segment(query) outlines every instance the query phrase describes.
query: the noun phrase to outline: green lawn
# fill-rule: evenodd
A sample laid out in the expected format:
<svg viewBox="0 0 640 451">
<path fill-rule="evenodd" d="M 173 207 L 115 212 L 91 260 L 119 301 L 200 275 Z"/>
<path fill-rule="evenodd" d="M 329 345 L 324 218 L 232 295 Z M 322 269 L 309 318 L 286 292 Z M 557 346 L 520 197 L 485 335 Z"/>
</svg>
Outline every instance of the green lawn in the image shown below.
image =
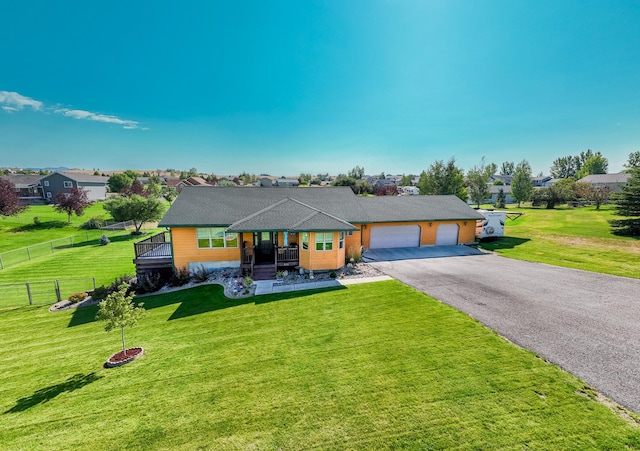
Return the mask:
<svg viewBox="0 0 640 451">
<path fill-rule="evenodd" d="M 83 231 L 78 227 L 91 218 L 97 216 L 102 216 L 106 219 L 111 219 L 109 214 L 103 208 L 101 202 L 96 202 L 86 209 L 83 215 L 79 217 L 72 215 L 71 223 L 67 223 L 67 214 L 55 212 L 53 206 L 45 205 L 31 206 L 17 216 L 9 217 L 0 217 L 0 253 L 10 250 L 32 245 L 43 242 L 78 234 Z M 34 225 L 33 217 L 38 217 L 41 225 Z"/>
<path fill-rule="evenodd" d="M 0 251 L 4 269 L 0 270 L 0 284 L 23 284 L 17 287 L 1 287 L 0 308 L 25 305 L 29 303 L 24 282 L 50 281 L 60 279 L 61 294 L 63 298 L 75 292 L 90 290 L 94 284 L 88 279 L 95 278 L 97 285 L 108 285 L 117 277 L 124 274 L 135 274 L 135 267 L 132 262 L 135 255 L 133 243 L 145 237 L 131 235 L 129 231 L 116 231 L 86 230 L 79 227 L 94 216 L 101 216 L 106 219 L 112 219 L 103 208 L 100 201 L 87 208 L 82 216 L 72 216 L 71 223 L 67 223 L 67 215 L 56 212 L 52 206 L 32 206 L 15 217 L 3 217 L 0 221 Z M 33 291 L 40 291 L 34 297 L 35 302 L 51 304 L 55 302 L 55 293 L 52 284 L 42 285 L 36 283 Z M 99 246 L 99 239 L 102 234 L 106 234 L 112 242 L 106 246 Z M 34 215 L 40 219 L 40 225 L 35 225 L 33 219 Z M 158 229 L 146 229 L 146 233 L 157 233 Z M 31 261 L 24 246 L 30 246 Z M 61 239 L 74 236 L 72 248 L 69 240 Z M 54 246 L 47 242 L 52 240 L 57 240 Z"/>
<path fill-rule="evenodd" d="M 507 220 L 505 227 L 505 237 L 493 242 L 482 243 L 481 248 L 494 250 L 504 256 L 524 260 L 629 277 L 640 278 L 640 240 L 628 237 L 621 237 L 611 234 L 607 220 L 615 217 L 611 206 L 605 206 L 598 210 L 593 207 L 575 208 L 562 207 L 551 210 L 511 206 L 507 211 L 520 211 L 526 213 L 515 221 Z"/>
<path fill-rule="evenodd" d="M 1 310 L 0 348 L 0 447 L 13 450 L 61 449 L 475 449 L 640 449 L 639 425 L 594 398 L 595 394 L 576 378 L 503 339 L 468 316 L 394 281 L 323 291 L 299 292 L 234 300 L 224 298 L 220 286 L 208 286 L 144 299 L 149 314 L 126 333 L 129 346 L 144 346 L 147 355 L 124 367 L 107 370 L 100 365 L 119 347 L 119 332 L 105 333 L 101 324 L 93 322 L 95 307 L 71 312 L 49 313 L 45 307 Z"/>
</svg>

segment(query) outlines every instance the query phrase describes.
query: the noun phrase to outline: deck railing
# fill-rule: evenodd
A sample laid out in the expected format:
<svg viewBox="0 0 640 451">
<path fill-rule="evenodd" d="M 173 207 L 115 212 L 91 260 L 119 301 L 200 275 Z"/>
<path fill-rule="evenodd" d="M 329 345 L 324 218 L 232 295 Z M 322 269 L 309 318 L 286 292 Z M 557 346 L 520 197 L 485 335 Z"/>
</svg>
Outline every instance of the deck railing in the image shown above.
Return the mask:
<svg viewBox="0 0 640 451">
<path fill-rule="evenodd" d="M 134 244 L 136 258 L 153 257 L 171 257 L 171 247 L 168 245 L 169 241 L 169 236 L 168 232 L 162 232 L 152 236 Z"/>
<path fill-rule="evenodd" d="M 295 247 L 277 247 L 276 252 L 276 265 L 297 265 L 299 261 L 299 248 Z"/>
</svg>

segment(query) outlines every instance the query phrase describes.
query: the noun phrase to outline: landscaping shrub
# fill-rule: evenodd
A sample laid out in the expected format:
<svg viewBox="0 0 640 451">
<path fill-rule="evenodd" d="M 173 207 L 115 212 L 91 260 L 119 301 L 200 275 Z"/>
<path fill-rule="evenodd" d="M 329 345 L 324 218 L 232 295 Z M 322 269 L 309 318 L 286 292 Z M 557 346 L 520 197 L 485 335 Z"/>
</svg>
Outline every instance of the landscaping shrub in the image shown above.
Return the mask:
<svg viewBox="0 0 640 451">
<path fill-rule="evenodd" d="M 108 292 L 107 288 L 103 285 L 94 289 L 92 293 L 91 294 L 93 300 L 99 301 L 107 297 Z"/>
<path fill-rule="evenodd" d="M 109 244 L 110 242 L 109 238 L 104 234 L 102 234 L 100 240 L 100 244 L 104 246 L 105 245 Z"/>
<path fill-rule="evenodd" d="M 195 281 L 199 283 L 205 282 L 208 280 L 209 276 L 209 272 L 203 265 L 199 265 L 195 271 L 193 272 L 192 276 L 194 280 Z"/>
<path fill-rule="evenodd" d="M 119 286 L 123 283 L 126 283 L 131 286 L 133 285 L 132 282 L 135 277 L 135 276 L 127 274 L 123 274 L 123 275 L 116 277 L 112 283 L 109 286 L 107 290 L 109 294 L 114 292 L 118 290 Z"/>
<path fill-rule="evenodd" d="M 337 275 L 335 271 L 331 271 L 329 275 L 330 278 L 334 279 L 338 276 Z"/>
<path fill-rule="evenodd" d="M 39 226 L 41 223 L 41 221 L 39 217 L 38 216 L 34 216 L 36 217 L 33 217 L 33 222 L 35 226 Z"/>
<path fill-rule="evenodd" d="M 158 291 L 165 283 L 165 281 L 161 274 L 157 273 L 152 273 L 150 274 L 144 275 L 138 278 L 134 288 L 136 292 L 141 294 L 148 293 L 152 293 Z"/>
<path fill-rule="evenodd" d="M 85 292 L 77 292 L 79 293 L 74 293 L 69 296 L 68 300 L 72 302 L 72 303 L 76 303 L 82 301 L 87 298 L 87 293 Z"/>
<path fill-rule="evenodd" d="M 174 269 L 171 276 L 169 281 L 169 285 L 174 286 L 182 286 L 186 284 L 190 281 L 190 273 L 187 267 L 183 267 L 178 269 Z"/>
<path fill-rule="evenodd" d="M 246 288 L 250 287 L 253 283 L 253 279 L 249 276 L 245 276 L 243 284 L 245 288 Z"/>
<path fill-rule="evenodd" d="M 352 245 L 347 248 L 346 253 L 346 263 L 350 263 L 352 258 L 356 264 L 357 263 L 361 262 L 362 258 L 362 247 L 360 246 L 356 246 Z"/>
<path fill-rule="evenodd" d="M 98 229 L 105 226 L 106 222 L 103 216 L 94 216 L 87 221 L 83 224 L 82 224 L 81 228 L 86 229 Z"/>
</svg>

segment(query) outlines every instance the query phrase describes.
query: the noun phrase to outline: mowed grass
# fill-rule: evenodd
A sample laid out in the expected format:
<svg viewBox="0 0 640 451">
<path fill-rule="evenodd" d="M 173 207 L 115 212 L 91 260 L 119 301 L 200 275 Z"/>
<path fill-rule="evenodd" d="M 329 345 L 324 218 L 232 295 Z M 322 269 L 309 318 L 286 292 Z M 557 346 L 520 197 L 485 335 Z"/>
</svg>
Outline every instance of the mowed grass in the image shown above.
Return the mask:
<svg viewBox="0 0 640 451">
<path fill-rule="evenodd" d="M 563 207 L 554 209 L 520 208 L 513 206 L 506 211 L 523 211 L 525 215 L 513 221 L 507 219 L 505 227 L 505 237 L 493 242 L 482 242 L 481 248 L 495 251 L 506 257 L 622 276 L 640 278 L 640 240 L 636 238 L 615 236 L 610 231 L 608 220 L 616 218 L 611 206 L 603 206 L 599 211 L 592 207 L 575 208 Z"/>
<path fill-rule="evenodd" d="M 129 346 L 144 346 L 145 356 L 119 369 L 102 369 L 102 362 L 120 347 L 119 332 L 105 333 L 100 323 L 93 322 L 96 308 L 50 314 L 44 307 L 0 311 L 0 387 L 0 447 L 13 450 L 102 449 L 502 449 L 640 449 L 640 430 L 636 422 L 593 398 L 595 394 L 578 379 L 505 340 L 462 313 L 392 280 L 326 291 L 302 292 L 229 300 L 216 285 L 145 298 L 148 315 L 126 333 Z"/>
<path fill-rule="evenodd" d="M 19 284 L 59 279 L 65 281 L 60 283 L 63 299 L 74 292 L 93 288 L 89 280 L 74 281 L 69 279 L 88 279 L 95 278 L 97 286 L 110 284 L 118 276 L 135 273 L 135 267 L 132 261 L 135 256 L 133 243 L 145 237 L 132 235 L 130 230 L 120 231 L 84 230 L 79 227 L 93 216 L 111 217 L 103 210 L 102 203 L 95 203 L 89 207 L 81 217 L 72 216 L 72 222 L 68 225 L 66 214 L 56 213 L 52 206 L 32 206 L 20 215 L 0 220 L 0 251 L 4 252 L 57 239 L 75 236 L 73 247 L 51 250 L 49 245 L 37 246 L 31 250 L 32 260 L 27 260 L 26 249 L 5 253 L 3 260 L 6 267 L 0 271 L 0 284 Z M 19 287 L 0 287 L 0 308 L 24 305 L 29 304 L 25 286 Z M 52 304 L 56 301 L 52 284 L 47 286 L 46 291 L 34 297 L 36 302 L 42 302 Z M 101 246 L 99 239 L 104 232 L 112 242 L 106 246 Z M 39 216 L 41 224 L 36 226 L 33 222 L 33 216 Z M 148 233 L 157 233 L 158 229 L 144 229 Z M 42 290 L 40 286 L 34 290 Z"/>
<path fill-rule="evenodd" d="M 0 218 L 0 253 L 35 244 L 79 234 L 83 231 L 80 226 L 93 217 L 100 216 L 106 219 L 111 219 L 110 215 L 104 210 L 102 202 L 96 202 L 86 209 L 83 215 L 79 217 L 72 215 L 70 224 L 65 213 L 56 212 L 53 206 L 47 205 L 30 206 L 18 215 Z M 40 225 L 35 225 L 33 217 L 39 217 Z"/>
</svg>

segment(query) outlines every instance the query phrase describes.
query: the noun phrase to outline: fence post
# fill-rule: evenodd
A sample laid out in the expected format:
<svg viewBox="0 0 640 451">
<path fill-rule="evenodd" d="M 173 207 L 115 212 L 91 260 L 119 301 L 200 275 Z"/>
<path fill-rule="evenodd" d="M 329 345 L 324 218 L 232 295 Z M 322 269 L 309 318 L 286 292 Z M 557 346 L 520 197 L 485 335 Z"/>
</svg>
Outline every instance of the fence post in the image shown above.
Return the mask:
<svg viewBox="0 0 640 451">
<path fill-rule="evenodd" d="M 2 255 L 0 255 L 0 269 L 4 269 L 4 263 L 3 265 Z"/>
<path fill-rule="evenodd" d="M 53 254 L 54 252 L 54 248 L 53 241 L 51 241 L 50 246 L 51 244 L 51 250 Z"/>
<path fill-rule="evenodd" d="M 54 282 L 57 301 L 60 302 L 62 301 L 61 296 L 59 284 L 59 282 L 57 278 Z"/>
<path fill-rule="evenodd" d="M 70 246 L 73 247 L 74 242 L 73 237 L 72 235 L 70 238 Z"/>
<path fill-rule="evenodd" d="M 95 277 L 92 278 L 93 282 L 93 288 L 95 292 L 96 286 L 96 281 Z"/>
<path fill-rule="evenodd" d="M 29 247 L 27 247 L 28 259 L 31 260 L 31 256 Z"/>
<path fill-rule="evenodd" d="M 26 285 L 29 302 L 29 305 L 33 305 L 32 294 L 30 289 L 30 285 L 29 282 L 26 282 Z"/>
</svg>

